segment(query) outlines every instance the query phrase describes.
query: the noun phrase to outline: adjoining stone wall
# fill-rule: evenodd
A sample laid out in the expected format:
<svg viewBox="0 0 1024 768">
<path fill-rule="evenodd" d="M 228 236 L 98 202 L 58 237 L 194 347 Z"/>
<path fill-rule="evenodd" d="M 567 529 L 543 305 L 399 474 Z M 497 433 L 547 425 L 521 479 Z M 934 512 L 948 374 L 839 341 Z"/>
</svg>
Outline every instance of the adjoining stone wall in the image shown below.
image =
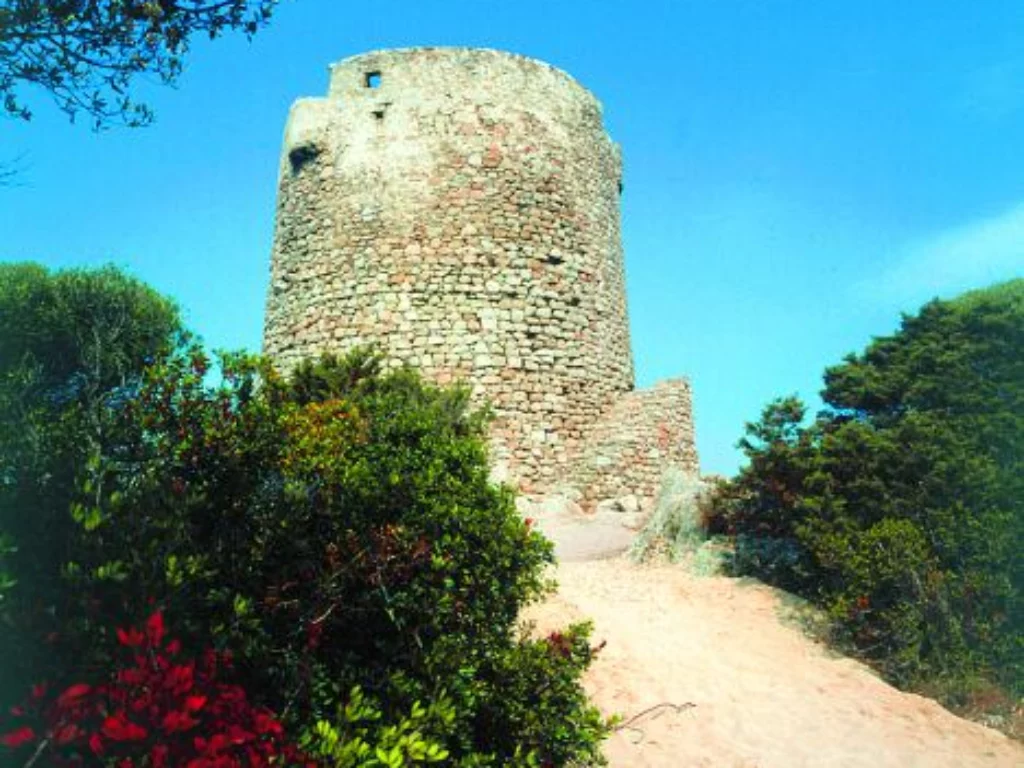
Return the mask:
<svg viewBox="0 0 1024 768">
<path fill-rule="evenodd" d="M 695 446 L 690 383 L 683 378 L 660 382 L 650 389 L 633 391 L 620 397 L 589 431 L 585 445 L 574 465 L 567 484 L 581 493 L 580 503 L 585 509 L 600 501 L 635 496 L 644 506 L 653 499 L 668 467 L 676 467 L 688 476 L 699 477 L 699 465 Z"/>
<path fill-rule="evenodd" d="M 298 100 L 289 117 L 279 175 L 279 197 L 263 348 L 286 371 L 302 358 L 372 342 L 382 347 L 393 364 L 412 364 L 438 383 L 469 382 L 478 402 L 489 400 L 496 416 L 492 434 L 494 459 L 502 474 L 527 491 L 541 492 L 566 479 L 581 456 L 592 424 L 634 387 L 619 226 L 620 152 L 604 131 L 599 102 L 567 74 L 541 62 L 489 49 L 423 48 L 368 53 L 334 64 L 327 98 Z"/>
</svg>

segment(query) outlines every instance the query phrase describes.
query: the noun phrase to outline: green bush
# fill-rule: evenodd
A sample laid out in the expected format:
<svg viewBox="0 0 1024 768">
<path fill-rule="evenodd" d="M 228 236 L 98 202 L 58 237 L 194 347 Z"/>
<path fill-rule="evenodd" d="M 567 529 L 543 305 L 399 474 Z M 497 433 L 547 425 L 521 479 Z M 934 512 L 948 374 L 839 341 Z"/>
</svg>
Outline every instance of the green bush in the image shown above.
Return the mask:
<svg viewBox="0 0 1024 768">
<path fill-rule="evenodd" d="M 834 618 L 838 639 L 871 660 L 894 682 L 934 690 L 938 680 L 950 703 L 962 703 L 967 680 L 995 680 L 1017 696 L 1024 690 L 1024 620 L 1021 597 L 1024 569 L 1018 550 L 1024 538 L 1024 279 L 947 301 L 931 301 L 917 316 L 905 317 L 899 333 L 873 341 L 866 351 L 825 372 L 827 409 L 806 425 L 803 406 L 792 397 L 771 403 L 741 443 L 749 464 L 717 493 L 711 518 L 716 526 L 735 535 L 737 571 L 752 574 L 818 601 Z"/>
<path fill-rule="evenodd" d="M 496 744 L 501 755 L 533 755 L 546 765 L 596 764 L 602 761 L 595 747 L 608 734 L 608 723 L 589 704 L 578 682 L 598 651 L 589 644 L 591 625 L 584 622 L 539 639 L 524 638 L 503 652 L 493 655 L 481 672 L 486 686 L 502 695 L 489 695 L 482 699 L 477 729 L 489 743 Z"/>
<path fill-rule="evenodd" d="M 111 430 L 111 413 L 140 386 L 145 366 L 181 347 L 185 339 L 175 304 L 141 283 L 112 268 L 50 272 L 35 264 L 0 264 L 0 549 L 0 687 L 0 704 L 5 710 L 29 683 L 56 668 L 68 669 L 80 656 L 72 637 L 80 634 L 82 616 L 92 608 L 87 597 L 69 590 L 60 573 L 78 545 L 81 529 L 69 517 L 70 505 L 86 467 L 119 442 Z"/>
<path fill-rule="evenodd" d="M 565 653 L 528 637 L 516 624 L 521 609 L 550 588 L 542 572 L 552 560 L 552 545 L 520 520 L 510 490 L 489 484 L 485 436 L 486 414 L 469 410 L 467 392 L 431 387 L 410 370 L 384 372 L 379 356 L 365 351 L 304 365 L 286 380 L 258 358 L 222 357 L 219 385 L 208 386 L 212 364 L 200 349 L 174 337 L 141 376 L 119 381 L 93 403 L 89 424 L 70 418 L 38 452 L 69 478 L 50 498 L 49 534 L 62 543 L 43 568 L 32 564 L 33 553 L 49 547 L 41 531 L 17 527 L 30 495 L 7 493 L 1 523 L 14 551 L 3 562 L 14 583 L 1 606 L 7 625 L 48 629 L 49 646 L 32 672 L 57 684 L 108 669 L 112 617 L 126 625 L 162 607 L 192 654 L 211 644 L 235 654 L 235 679 L 259 705 L 268 706 L 336 765 L 412 764 L 445 751 L 449 765 L 563 764 L 600 762 L 599 745 L 608 728 L 586 700 L 578 680 L 590 657 L 584 629 L 570 629 Z M 6 470 L 18 488 L 36 481 L 37 463 L 13 461 Z M 102 441 L 81 440 L 93 426 L 104 436 Z M 364 705 L 373 716 L 348 717 Z M 29 614 L 47 617 L 42 624 L 24 621 Z"/>
</svg>

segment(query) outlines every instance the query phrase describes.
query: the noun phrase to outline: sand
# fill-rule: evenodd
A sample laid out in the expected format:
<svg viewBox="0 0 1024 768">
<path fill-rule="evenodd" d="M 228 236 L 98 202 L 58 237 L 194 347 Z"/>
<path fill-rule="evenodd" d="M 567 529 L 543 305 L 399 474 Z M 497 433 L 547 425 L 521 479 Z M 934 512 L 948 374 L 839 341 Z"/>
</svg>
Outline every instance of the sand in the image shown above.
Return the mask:
<svg viewBox="0 0 1024 768">
<path fill-rule="evenodd" d="M 558 567 L 559 595 L 528 612 L 541 632 L 587 617 L 595 621 L 595 642 L 608 641 L 584 681 L 595 702 L 606 714 L 619 713 L 628 719 L 661 704 L 668 704 L 640 716 L 613 735 L 605 747 L 612 766 L 654 766 L 726 768 L 914 768 L 1024 768 L 1024 747 L 998 732 L 954 716 L 932 700 L 895 690 L 858 662 L 836 656 L 807 637 L 794 623 L 780 619 L 778 593 L 764 586 L 718 576 L 700 578 L 674 566 L 637 566 L 623 559 L 586 560 L 579 556 L 575 562 L 562 562 Z"/>
</svg>

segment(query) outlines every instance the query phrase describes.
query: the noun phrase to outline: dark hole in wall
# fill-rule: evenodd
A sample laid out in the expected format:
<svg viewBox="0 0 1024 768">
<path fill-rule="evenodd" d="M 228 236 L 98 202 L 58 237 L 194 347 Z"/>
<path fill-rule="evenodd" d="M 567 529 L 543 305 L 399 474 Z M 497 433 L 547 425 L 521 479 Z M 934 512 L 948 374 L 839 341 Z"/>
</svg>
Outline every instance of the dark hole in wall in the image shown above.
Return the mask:
<svg viewBox="0 0 1024 768">
<path fill-rule="evenodd" d="M 378 110 L 373 110 L 372 113 L 373 117 L 378 121 L 383 121 L 385 114 L 385 109 L 380 109 Z"/>
<path fill-rule="evenodd" d="M 293 173 L 298 173 L 306 165 L 316 159 L 320 152 L 319 148 L 311 144 L 308 144 L 295 147 L 289 152 L 289 159 Z"/>
<path fill-rule="evenodd" d="M 619 178 L 618 185 L 618 193 L 621 195 L 623 192 L 624 188 L 623 181 Z"/>
<path fill-rule="evenodd" d="M 379 88 L 381 84 L 382 76 L 380 71 L 370 71 L 365 74 L 364 81 L 364 86 L 372 89 Z"/>
<path fill-rule="evenodd" d="M 547 263 L 554 265 L 558 265 L 563 264 L 565 260 L 563 256 L 559 254 L 553 253 L 549 253 L 546 258 Z"/>
</svg>

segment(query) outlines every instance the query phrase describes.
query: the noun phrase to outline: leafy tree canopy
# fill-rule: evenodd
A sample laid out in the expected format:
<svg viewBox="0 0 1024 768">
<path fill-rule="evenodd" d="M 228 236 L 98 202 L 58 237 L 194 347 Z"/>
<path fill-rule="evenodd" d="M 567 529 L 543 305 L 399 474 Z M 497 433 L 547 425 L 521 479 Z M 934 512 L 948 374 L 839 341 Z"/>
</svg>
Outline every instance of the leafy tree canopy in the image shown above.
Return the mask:
<svg viewBox="0 0 1024 768">
<path fill-rule="evenodd" d="M 89 390 L 110 389 L 141 373 L 143 367 L 175 344 L 181 333 L 179 314 L 175 304 L 142 283 L 110 267 L 97 270 L 70 270 L 52 273 L 37 264 L 0 264 L 0 376 L 13 376 L 18 369 L 31 368 L 37 377 L 36 385 L 46 390 L 74 386 L 76 381 Z"/>
<path fill-rule="evenodd" d="M 891 679 L 904 684 L 939 687 L 954 703 L 977 678 L 996 679 L 1018 693 L 1024 683 L 1024 621 L 1020 597 L 1024 576 L 1018 545 L 1024 540 L 1024 280 L 1016 280 L 949 301 L 930 301 L 917 315 L 904 317 L 899 332 L 873 341 L 864 352 L 826 370 L 823 397 L 828 407 L 806 426 L 803 404 L 791 397 L 770 404 L 740 443 L 750 462 L 733 481 L 724 485 L 712 517 L 714 525 L 738 535 L 737 567 L 815 599 L 829 610 L 843 639 L 878 664 Z"/>
<path fill-rule="evenodd" d="M 228 31 L 239 30 L 250 36 L 269 20 L 277 0 L 0 0 L 0 99 L 7 114 L 28 120 L 32 114 L 19 93 L 24 85 L 35 85 L 49 92 L 62 110 L 73 119 L 80 113 L 87 115 L 97 128 L 116 123 L 138 126 L 149 123 L 154 115 L 148 105 L 135 101 L 129 91 L 137 77 L 149 74 L 170 85 L 179 75 L 191 40 L 198 34 L 213 39 Z"/>
<path fill-rule="evenodd" d="M 36 264 L 0 264 L 0 446 L 0 614 L 0 621 L 18 600 L 35 601 L 47 594 L 59 575 L 59 565 L 71 545 L 68 504 L 84 466 L 112 443 L 107 413 L 141 383 L 144 367 L 184 342 L 177 306 L 144 284 L 112 268 L 51 272 Z M 35 641 L 19 648 L 17 631 L 4 625 L 0 651 L 19 654 L 19 663 L 27 666 L 34 653 L 48 654 Z M 0 666 L 0 689 L 8 690 L 6 674 L 12 667 Z"/>
</svg>

